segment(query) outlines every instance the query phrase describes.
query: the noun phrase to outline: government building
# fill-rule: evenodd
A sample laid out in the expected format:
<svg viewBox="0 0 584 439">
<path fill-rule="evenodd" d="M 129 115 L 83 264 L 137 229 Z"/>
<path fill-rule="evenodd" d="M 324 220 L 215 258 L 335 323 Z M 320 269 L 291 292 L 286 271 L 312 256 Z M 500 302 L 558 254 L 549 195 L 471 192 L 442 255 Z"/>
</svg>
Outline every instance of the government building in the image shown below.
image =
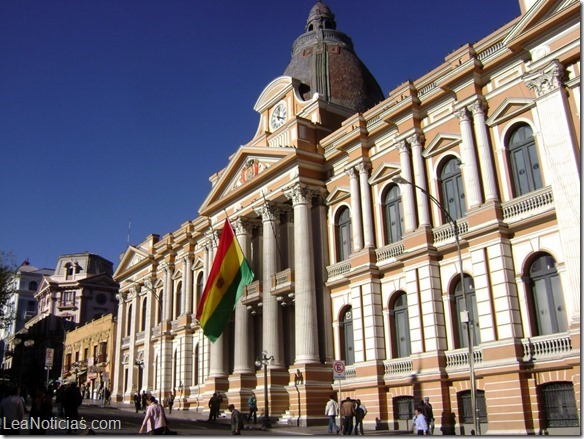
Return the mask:
<svg viewBox="0 0 584 439">
<path fill-rule="evenodd" d="M 112 396 L 115 400 L 130 403 L 134 392 L 144 390 L 158 396 L 176 393 L 175 408 L 204 412 L 213 392 L 224 394 L 223 410 L 229 402 L 247 411 L 247 397 L 255 391 L 261 418 L 267 405 L 272 422 L 306 425 L 325 424 L 324 407 L 330 395 L 360 399 L 368 409 L 364 428 L 411 432 L 413 410 L 425 396 L 431 398 L 437 434 L 580 434 L 580 123 L 580 3 L 576 0 L 519 0 L 521 15 L 476 43 L 465 45 L 447 55 L 443 63 L 417 80 L 405 82 L 386 94 L 360 59 L 350 37 L 342 31 L 342 22 L 324 2 L 316 2 L 293 44 L 289 65 L 260 94 L 254 106 L 260 122 L 251 141 L 233 151 L 227 167 L 211 175 L 211 188 L 196 217 L 168 235 L 149 235 L 138 245 L 128 246 L 113 277 L 120 286 Z M 255 274 L 221 338 L 210 344 L 194 318 L 227 217 Z"/>
</svg>

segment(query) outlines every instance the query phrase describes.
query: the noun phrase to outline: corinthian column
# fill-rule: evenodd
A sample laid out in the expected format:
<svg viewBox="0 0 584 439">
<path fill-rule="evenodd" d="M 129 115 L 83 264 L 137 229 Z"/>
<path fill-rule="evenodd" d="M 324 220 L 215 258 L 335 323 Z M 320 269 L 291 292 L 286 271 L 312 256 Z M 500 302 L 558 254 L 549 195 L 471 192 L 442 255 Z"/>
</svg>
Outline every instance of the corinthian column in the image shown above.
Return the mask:
<svg viewBox="0 0 584 439">
<path fill-rule="evenodd" d="M 268 352 L 268 356 L 274 356 L 273 366 L 280 367 L 284 365 L 282 339 L 282 325 L 279 307 L 276 297 L 270 295 L 272 278 L 276 272 L 277 253 L 276 244 L 276 229 L 277 219 L 275 207 L 270 205 L 266 202 L 254 210 L 262 217 L 263 233 L 263 253 L 262 292 L 262 299 L 263 307 L 262 316 L 263 350 Z"/>
<path fill-rule="evenodd" d="M 209 376 L 212 377 L 223 377 L 227 376 L 227 365 L 225 359 L 225 332 L 213 343 L 210 343 L 210 353 Z M 208 275 L 212 268 L 213 261 L 216 254 L 219 241 L 217 232 L 213 232 L 212 247 L 212 253 L 210 261 L 211 262 L 208 268 Z"/>
<path fill-rule="evenodd" d="M 252 352 L 251 339 L 250 335 L 251 331 L 249 314 L 245 305 L 240 301 L 236 304 L 235 315 L 235 329 L 234 352 L 234 373 L 250 373 L 254 372 L 252 365 Z M 233 224 L 235 233 L 240 246 L 245 257 L 249 260 L 250 236 L 250 225 L 241 218 L 238 218 Z"/>
<path fill-rule="evenodd" d="M 400 185 L 400 190 L 404 193 L 403 200 L 404 212 L 405 232 L 413 232 L 416 228 L 416 221 L 414 205 L 415 203 L 414 199 L 413 186 L 409 184 Z M 396 144 L 396 147 L 400 153 L 401 176 L 409 182 L 413 182 L 411 171 L 410 157 L 408 151 L 408 147 L 406 142 L 402 140 Z"/>
<path fill-rule="evenodd" d="M 368 163 L 361 163 L 355 167 L 359 173 L 359 180 L 361 200 L 361 204 L 363 219 L 364 243 L 365 247 L 374 247 L 375 245 L 374 237 L 371 194 L 370 186 L 368 180 L 369 172 L 372 166 Z"/>
<path fill-rule="evenodd" d="M 482 199 L 480 191 L 478 167 L 477 167 L 472 128 L 467 108 L 464 108 L 455 113 L 459 120 L 462 137 L 461 151 L 462 159 L 461 169 L 464 182 L 467 205 L 467 209 L 471 209 L 478 206 L 482 203 Z"/>
<path fill-rule="evenodd" d="M 412 157 L 414 173 L 414 183 L 418 186 L 427 191 L 426 176 L 425 177 L 424 161 L 422 155 L 422 148 L 423 136 L 419 134 L 415 134 L 408 138 L 412 151 Z M 419 189 L 416 189 L 416 196 L 418 213 L 419 225 L 422 226 L 430 226 L 430 221 L 428 203 L 428 198 L 425 192 Z"/>
<path fill-rule="evenodd" d="M 363 246 L 362 219 L 361 204 L 360 200 L 359 183 L 357 177 L 356 168 L 350 168 L 345 171 L 349 175 L 350 181 L 351 203 L 351 222 L 353 239 L 354 251 L 362 250 Z"/>
<path fill-rule="evenodd" d="M 495 176 L 493 168 L 493 161 L 488 139 L 487 128 L 485 121 L 485 115 L 486 103 L 478 99 L 468 107 L 473 116 L 474 128 L 475 137 L 477 141 L 477 147 L 484 191 L 486 201 L 497 200 L 497 189 Z"/>
<path fill-rule="evenodd" d="M 315 363 L 319 361 L 318 348 L 318 339 L 316 309 L 316 298 L 314 274 L 314 254 L 311 223 L 311 198 L 314 194 L 312 190 L 297 184 L 285 192 L 286 196 L 293 201 L 294 219 L 294 243 L 295 277 L 295 349 L 296 353 L 295 364 Z"/>
</svg>

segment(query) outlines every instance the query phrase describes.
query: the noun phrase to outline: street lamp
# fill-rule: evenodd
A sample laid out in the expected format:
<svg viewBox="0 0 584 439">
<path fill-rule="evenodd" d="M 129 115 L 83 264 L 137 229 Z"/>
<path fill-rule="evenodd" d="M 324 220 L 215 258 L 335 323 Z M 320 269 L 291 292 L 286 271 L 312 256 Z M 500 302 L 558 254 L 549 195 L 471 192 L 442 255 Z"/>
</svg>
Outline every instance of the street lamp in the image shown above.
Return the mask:
<svg viewBox="0 0 584 439">
<path fill-rule="evenodd" d="M 262 357 L 255 362 L 256 367 L 260 368 L 263 364 L 264 376 L 264 416 L 262 426 L 263 428 L 267 428 L 271 427 L 271 424 L 269 416 L 268 388 L 267 372 L 268 364 L 275 359 L 273 356 L 268 357 L 266 351 L 263 351 Z"/>
<path fill-rule="evenodd" d="M 13 339 L 12 343 L 15 347 L 14 352 L 16 352 L 16 347 L 22 343 L 25 348 L 34 346 L 35 342 L 33 339 L 24 339 L 20 337 L 26 337 L 29 332 L 27 328 L 23 328 L 19 333 L 17 333 L 18 336 Z M 19 372 L 18 387 L 20 387 L 22 382 L 22 376 L 24 365 L 24 355 L 25 351 L 23 348 L 20 355 L 19 368 Z"/>
<path fill-rule="evenodd" d="M 445 207 L 432 195 L 425 189 L 407 180 L 400 176 L 393 176 L 392 181 L 397 184 L 407 184 L 416 188 L 428 196 L 431 201 L 438 207 L 452 225 L 453 232 L 457 249 L 460 281 L 462 285 L 463 293 L 463 301 L 465 310 L 461 312 L 461 322 L 466 324 L 467 328 L 468 346 L 468 357 L 471 386 L 471 407 L 473 423 L 476 429 L 476 433 L 480 435 L 480 420 L 477 414 L 475 373 L 473 347 L 473 339 L 471 330 L 472 320 L 470 319 L 469 304 L 467 300 L 467 293 L 465 284 L 458 227 L 456 222 Z"/>
</svg>

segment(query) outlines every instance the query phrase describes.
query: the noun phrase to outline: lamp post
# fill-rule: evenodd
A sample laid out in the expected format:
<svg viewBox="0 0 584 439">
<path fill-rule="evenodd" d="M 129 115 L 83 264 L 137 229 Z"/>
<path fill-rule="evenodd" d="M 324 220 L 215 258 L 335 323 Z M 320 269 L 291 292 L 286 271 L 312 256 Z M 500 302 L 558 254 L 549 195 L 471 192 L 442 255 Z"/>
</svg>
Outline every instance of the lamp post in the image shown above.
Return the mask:
<svg viewBox="0 0 584 439">
<path fill-rule="evenodd" d="M 20 387 L 22 382 L 22 376 L 24 365 L 24 356 L 25 350 L 23 349 L 34 346 L 35 342 L 33 339 L 25 339 L 29 332 L 27 328 L 24 328 L 16 334 L 19 335 L 13 339 L 12 343 L 15 347 L 14 351 L 16 351 L 16 347 L 23 343 L 23 348 L 20 355 L 19 368 L 19 372 L 18 387 Z"/>
<path fill-rule="evenodd" d="M 273 356 L 267 356 L 267 352 L 264 351 L 261 358 L 255 362 L 256 367 L 261 367 L 263 364 L 264 378 L 264 416 L 262 426 L 263 428 L 267 428 L 271 427 L 271 424 L 269 416 L 268 386 L 267 373 L 268 364 L 275 359 Z"/>
<path fill-rule="evenodd" d="M 461 312 L 461 322 L 466 324 L 467 328 L 468 346 L 468 354 L 469 370 L 471 389 L 471 408 L 473 423 L 476 429 L 476 433 L 480 436 L 480 419 L 477 415 L 476 392 L 476 386 L 474 362 L 473 341 L 471 326 L 473 322 L 471 318 L 467 296 L 466 286 L 464 280 L 464 276 L 459 234 L 457 222 L 450 214 L 446 208 L 433 196 L 425 189 L 407 180 L 400 176 L 393 176 L 392 181 L 397 184 L 407 184 L 416 188 L 425 194 L 441 211 L 452 225 L 458 257 L 459 273 L 463 291 L 463 301 L 465 310 Z"/>
</svg>

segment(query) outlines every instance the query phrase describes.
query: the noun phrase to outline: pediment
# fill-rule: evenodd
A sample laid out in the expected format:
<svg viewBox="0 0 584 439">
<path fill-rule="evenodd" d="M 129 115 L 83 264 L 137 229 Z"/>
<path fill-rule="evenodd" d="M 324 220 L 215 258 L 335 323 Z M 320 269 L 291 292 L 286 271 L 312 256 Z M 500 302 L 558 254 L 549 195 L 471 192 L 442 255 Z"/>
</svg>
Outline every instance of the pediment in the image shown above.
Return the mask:
<svg viewBox="0 0 584 439">
<path fill-rule="evenodd" d="M 259 113 L 263 113 L 267 109 L 275 105 L 280 100 L 300 82 L 288 76 L 280 76 L 269 83 L 264 89 L 257 100 L 253 109 Z"/>
<path fill-rule="evenodd" d="M 210 205 L 226 197 L 236 190 L 251 184 L 251 181 L 270 169 L 273 165 L 287 157 L 296 153 L 296 149 L 283 147 L 275 149 L 260 147 L 255 147 L 243 146 L 232 156 L 228 166 L 224 170 L 201 207 L 200 211 L 204 210 Z"/>
<path fill-rule="evenodd" d="M 149 260 L 149 255 L 145 252 L 139 248 L 131 245 L 127 249 L 122 258 L 115 272 L 113 277 L 116 278 L 122 273 L 134 267 L 142 265 Z"/>
<path fill-rule="evenodd" d="M 369 179 L 369 184 L 374 185 L 386 180 L 394 176 L 399 174 L 401 171 L 401 165 L 397 163 L 390 163 L 384 162 L 379 166 Z"/>
<path fill-rule="evenodd" d="M 521 44 L 522 36 L 531 33 L 532 30 L 545 24 L 548 20 L 561 13 L 565 10 L 579 4 L 579 0 L 560 0 L 556 1 L 544 0 L 539 0 L 528 10 L 511 30 L 503 41 L 503 44 L 508 47 L 512 47 L 516 44 Z"/>
<path fill-rule="evenodd" d="M 450 133 L 441 133 L 436 136 L 428 143 L 427 147 L 423 150 L 422 156 L 426 158 L 434 156 L 442 152 L 450 149 L 462 142 L 462 137 L 460 134 Z"/>
<path fill-rule="evenodd" d="M 110 275 L 103 273 L 93 276 L 82 279 L 78 281 L 79 286 L 85 288 L 88 286 L 85 284 L 90 284 L 93 288 L 94 286 L 109 287 L 118 287 L 118 284 L 114 281 Z"/>
<path fill-rule="evenodd" d="M 525 112 L 535 106 L 535 100 L 526 98 L 507 98 L 495 110 L 486 121 L 487 126 L 494 126 Z"/>
<path fill-rule="evenodd" d="M 350 197 L 350 187 L 341 187 L 337 186 L 329 194 L 326 199 L 326 205 L 333 205 L 341 201 Z"/>
</svg>

